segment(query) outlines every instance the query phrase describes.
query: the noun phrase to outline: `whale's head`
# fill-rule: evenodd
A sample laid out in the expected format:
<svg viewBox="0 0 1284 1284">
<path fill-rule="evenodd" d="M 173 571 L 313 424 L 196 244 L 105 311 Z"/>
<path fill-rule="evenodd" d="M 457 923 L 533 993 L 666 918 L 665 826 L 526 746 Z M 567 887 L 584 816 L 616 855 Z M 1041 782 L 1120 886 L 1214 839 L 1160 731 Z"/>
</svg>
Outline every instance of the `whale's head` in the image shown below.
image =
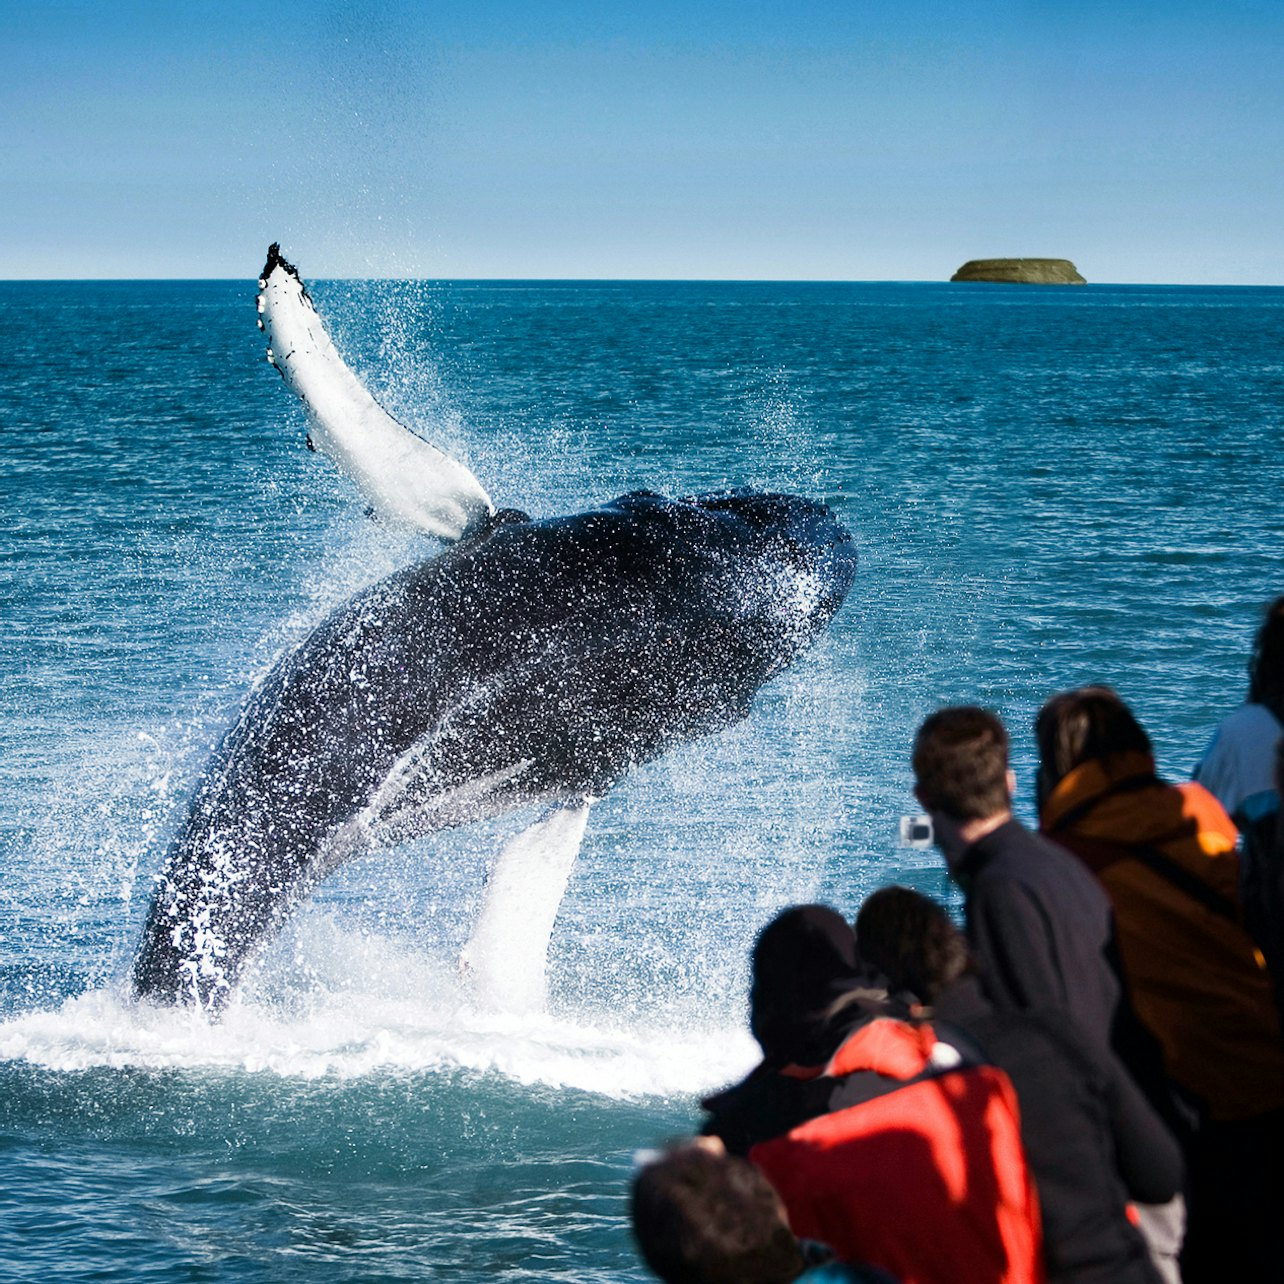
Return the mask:
<svg viewBox="0 0 1284 1284">
<path fill-rule="evenodd" d="M 853 537 L 825 503 L 804 496 L 739 489 L 692 497 L 688 502 L 724 526 L 736 563 L 731 582 L 737 610 L 745 626 L 756 624 L 763 629 L 774 653 L 772 672 L 780 671 L 816 640 L 845 600 L 856 574 L 857 553 Z"/>
<path fill-rule="evenodd" d="M 732 519 L 757 538 L 749 542 L 759 558 L 784 555 L 800 572 L 817 576 L 823 581 L 826 593 L 836 595 L 835 607 L 842 601 L 854 579 L 857 557 L 852 535 L 824 502 L 802 496 L 740 488 L 691 497 L 680 502 L 689 503 L 704 512 Z"/>
<path fill-rule="evenodd" d="M 643 491 L 624 496 L 597 512 L 616 514 L 628 522 L 629 555 L 654 567 L 672 571 L 673 615 L 685 615 L 691 634 L 720 635 L 727 643 L 727 662 L 743 672 L 748 691 L 786 667 L 817 639 L 842 604 L 854 580 L 857 558 L 853 537 L 825 503 L 799 496 L 741 488 L 674 499 Z"/>
</svg>

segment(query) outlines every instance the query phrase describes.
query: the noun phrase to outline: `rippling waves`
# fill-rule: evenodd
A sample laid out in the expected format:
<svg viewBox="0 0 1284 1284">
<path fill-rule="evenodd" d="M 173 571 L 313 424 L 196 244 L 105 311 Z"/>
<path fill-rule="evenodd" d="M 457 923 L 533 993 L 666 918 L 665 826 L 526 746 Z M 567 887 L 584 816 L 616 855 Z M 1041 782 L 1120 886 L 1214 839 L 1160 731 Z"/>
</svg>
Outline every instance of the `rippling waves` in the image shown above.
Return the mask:
<svg viewBox="0 0 1284 1284">
<path fill-rule="evenodd" d="M 1024 813 L 1029 814 L 1032 715 L 1051 691 L 1086 680 L 1112 681 L 1137 708 L 1170 775 L 1185 775 L 1219 715 L 1239 700 L 1256 610 L 1284 587 L 1284 290 L 731 284 L 319 283 L 313 291 L 342 348 L 396 415 L 468 460 L 497 501 L 551 515 L 643 487 L 678 494 L 747 483 L 826 497 L 857 534 L 863 563 L 851 599 L 818 649 L 762 693 L 748 723 L 640 769 L 596 808 L 552 945 L 549 1015 L 506 1024 L 471 1009 L 451 970 L 476 908 L 488 858 L 521 821 L 476 827 L 353 863 L 320 891 L 218 1029 L 134 1008 L 120 992 L 149 887 L 206 756 L 257 676 L 349 593 L 432 548 L 366 521 L 347 483 L 303 447 L 303 417 L 263 361 L 249 283 L 0 284 L 0 489 L 0 1090 L 0 1261 L 12 1279 L 641 1279 L 622 1218 L 632 1152 L 692 1127 L 698 1095 L 737 1074 L 753 1055 L 743 1023 L 746 951 L 757 927 L 787 901 L 821 896 L 851 913 L 869 889 L 895 879 L 949 895 L 936 857 L 895 847 L 897 815 L 910 809 L 908 743 L 920 718 L 941 701 L 981 700 L 1010 720 Z"/>
</svg>

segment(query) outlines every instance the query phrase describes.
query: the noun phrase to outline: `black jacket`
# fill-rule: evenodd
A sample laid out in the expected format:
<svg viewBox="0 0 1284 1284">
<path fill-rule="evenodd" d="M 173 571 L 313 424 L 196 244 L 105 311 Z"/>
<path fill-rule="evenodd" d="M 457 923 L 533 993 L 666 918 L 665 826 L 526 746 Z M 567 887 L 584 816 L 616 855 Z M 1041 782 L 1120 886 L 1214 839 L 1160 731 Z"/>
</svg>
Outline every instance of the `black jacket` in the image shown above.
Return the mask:
<svg viewBox="0 0 1284 1284">
<path fill-rule="evenodd" d="M 849 1104 L 832 1079 L 820 1075 L 820 1069 L 846 1037 L 874 1017 L 885 1013 L 855 1004 L 834 1018 L 827 1033 L 825 1054 L 811 1064 L 811 1075 L 796 1073 L 800 1064 L 765 1058 L 743 1080 L 702 1100 L 701 1104 L 709 1114 L 700 1132 L 721 1138 L 730 1153 L 746 1157 L 755 1144 L 786 1133 L 801 1123 Z"/>
<path fill-rule="evenodd" d="M 1096 877 L 1067 850 L 1009 820 L 969 847 L 952 873 L 964 892 L 968 939 L 981 968 L 980 981 L 987 997 L 1000 1009 L 1065 1014 L 1081 1035 L 1104 1053 L 1114 1052 L 1168 1126 L 1184 1139 L 1190 1126 L 1188 1112 L 1167 1081 L 1157 1040 L 1138 1020 L 1126 992 L 1111 903 Z"/>
<path fill-rule="evenodd" d="M 1113 915 L 1108 897 L 1094 876 L 1069 853 L 1010 819 L 968 848 L 953 874 L 964 891 L 968 938 L 981 967 L 981 982 L 989 998 L 1000 1008 L 1021 1011 L 1037 1008 L 1059 1010 L 1072 1018 L 1085 1036 L 1103 1046 L 1109 1043 L 1122 1001 Z"/>
<path fill-rule="evenodd" d="M 1078 1038 L 1059 1012 L 1002 1012 L 987 1002 L 974 978 L 964 978 L 938 997 L 930 1018 L 943 1035 L 950 1026 L 962 1030 L 991 1062 L 1007 1073 L 1019 1099 L 1022 1140 L 1041 1204 L 1049 1284 L 1155 1284 L 1157 1278 L 1142 1237 L 1126 1218 L 1126 1202 L 1164 1203 L 1182 1188 L 1181 1149 L 1118 1061 L 1108 1052 Z"/>
</svg>

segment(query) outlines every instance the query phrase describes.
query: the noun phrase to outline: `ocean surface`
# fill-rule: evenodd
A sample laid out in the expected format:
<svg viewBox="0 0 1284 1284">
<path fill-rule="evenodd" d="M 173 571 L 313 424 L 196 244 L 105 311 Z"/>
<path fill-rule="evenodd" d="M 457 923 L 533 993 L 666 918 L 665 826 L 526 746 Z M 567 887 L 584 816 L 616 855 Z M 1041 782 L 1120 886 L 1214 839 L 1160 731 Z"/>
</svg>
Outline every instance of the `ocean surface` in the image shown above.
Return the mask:
<svg viewBox="0 0 1284 1284">
<path fill-rule="evenodd" d="M 1033 714 L 1052 691 L 1091 680 L 1115 684 L 1151 732 L 1165 774 L 1186 777 L 1219 716 L 1239 702 L 1259 607 L 1284 585 L 1284 290 L 1089 286 L 1083 289 L 879 284 L 317 282 L 312 291 L 341 349 L 397 417 L 465 459 L 498 502 L 551 516 L 645 487 L 675 495 L 744 484 L 800 491 L 830 502 L 857 536 L 862 561 L 854 591 L 822 644 L 761 693 L 747 722 L 637 770 L 596 807 L 551 944 L 548 1011 L 504 1017 L 478 1009 L 456 979 L 455 957 L 476 911 L 488 862 L 522 818 L 441 835 L 352 863 L 303 908 L 222 1021 L 132 1005 L 123 983 L 155 876 L 205 760 L 259 675 L 351 592 L 434 548 L 368 519 L 351 484 L 304 446 L 304 414 L 266 362 L 250 282 L 0 283 L 0 1232 L 3 1280 L 642 1280 L 624 1219 L 634 1153 L 693 1129 L 700 1098 L 753 1063 L 745 1022 L 746 956 L 755 931 L 784 904 L 820 898 L 853 915 L 867 891 L 899 880 L 955 901 L 934 853 L 898 847 L 898 817 L 912 810 L 908 749 L 919 720 L 942 702 L 984 702 L 1009 720 L 1023 816 L 1031 818 Z"/>
</svg>

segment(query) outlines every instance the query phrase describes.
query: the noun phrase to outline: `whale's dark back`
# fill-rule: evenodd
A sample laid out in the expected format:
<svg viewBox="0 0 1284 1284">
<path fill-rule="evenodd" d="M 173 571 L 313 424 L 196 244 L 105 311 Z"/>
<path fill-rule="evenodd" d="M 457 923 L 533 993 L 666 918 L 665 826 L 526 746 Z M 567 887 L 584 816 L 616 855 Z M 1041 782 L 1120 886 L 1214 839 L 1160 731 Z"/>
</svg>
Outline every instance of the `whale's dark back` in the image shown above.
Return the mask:
<svg viewBox="0 0 1284 1284">
<path fill-rule="evenodd" d="M 844 599 L 855 572 L 852 539 L 822 504 L 795 497 L 740 491 L 676 501 L 640 492 L 581 515 L 509 525 L 395 574 L 352 599 L 277 665 L 247 704 L 204 776 L 153 899 L 133 976 L 137 992 L 160 999 L 218 1003 L 234 986 L 247 959 L 326 872 L 363 843 L 387 843 L 536 802 L 601 795 L 633 764 L 744 717 L 758 688 L 814 642 Z"/>
</svg>

